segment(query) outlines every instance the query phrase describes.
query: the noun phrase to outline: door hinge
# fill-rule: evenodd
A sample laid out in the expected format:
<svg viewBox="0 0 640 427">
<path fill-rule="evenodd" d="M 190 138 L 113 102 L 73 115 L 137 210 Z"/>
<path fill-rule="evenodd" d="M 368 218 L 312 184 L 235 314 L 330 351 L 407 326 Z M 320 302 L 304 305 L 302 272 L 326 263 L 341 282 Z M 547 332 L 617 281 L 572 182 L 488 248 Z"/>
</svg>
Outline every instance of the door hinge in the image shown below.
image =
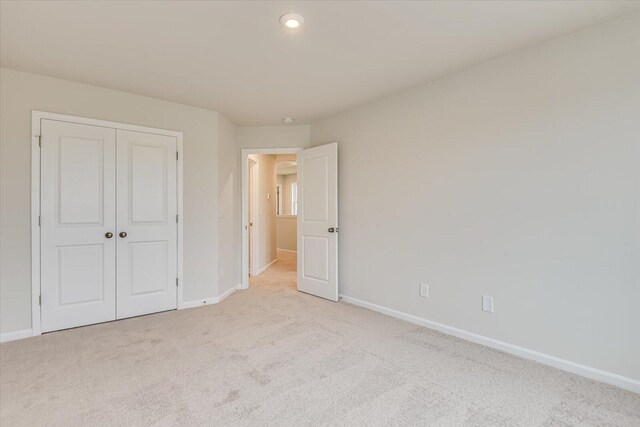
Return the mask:
<svg viewBox="0 0 640 427">
<path fill-rule="evenodd" d="M 40 148 L 41 146 L 42 140 L 42 136 L 40 135 L 38 135 L 38 144 Z"/>
<path fill-rule="evenodd" d="M 38 220 L 38 226 L 41 227 L 41 215 L 39 215 Z"/>
<path fill-rule="evenodd" d="M 43 305 L 41 304 L 42 300 L 41 295 L 40 294 L 39 297 L 39 306 Z"/>
<path fill-rule="evenodd" d="M 179 221 L 179 216 L 177 213 L 176 218 L 176 223 L 180 222 Z"/>
<path fill-rule="evenodd" d="M 180 286 L 179 285 L 179 280 L 180 279 L 176 278 L 176 287 Z"/>
<path fill-rule="evenodd" d="M 176 160 L 180 159 L 179 158 L 179 152 L 176 152 Z"/>
</svg>

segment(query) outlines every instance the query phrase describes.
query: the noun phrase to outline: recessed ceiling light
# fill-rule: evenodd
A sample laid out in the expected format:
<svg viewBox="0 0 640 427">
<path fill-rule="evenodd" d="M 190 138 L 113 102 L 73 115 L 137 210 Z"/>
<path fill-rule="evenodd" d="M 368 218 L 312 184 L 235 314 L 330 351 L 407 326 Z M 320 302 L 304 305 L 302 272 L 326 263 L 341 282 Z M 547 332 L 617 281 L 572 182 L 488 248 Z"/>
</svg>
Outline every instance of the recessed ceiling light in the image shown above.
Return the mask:
<svg viewBox="0 0 640 427">
<path fill-rule="evenodd" d="M 290 124 L 294 122 L 294 119 L 290 117 L 285 117 L 287 118 L 283 118 L 282 122 L 286 124 Z"/>
<path fill-rule="evenodd" d="M 301 15 L 293 13 L 288 13 L 281 16 L 280 19 L 281 24 L 290 29 L 296 29 L 300 27 L 304 23 L 304 19 Z"/>
</svg>

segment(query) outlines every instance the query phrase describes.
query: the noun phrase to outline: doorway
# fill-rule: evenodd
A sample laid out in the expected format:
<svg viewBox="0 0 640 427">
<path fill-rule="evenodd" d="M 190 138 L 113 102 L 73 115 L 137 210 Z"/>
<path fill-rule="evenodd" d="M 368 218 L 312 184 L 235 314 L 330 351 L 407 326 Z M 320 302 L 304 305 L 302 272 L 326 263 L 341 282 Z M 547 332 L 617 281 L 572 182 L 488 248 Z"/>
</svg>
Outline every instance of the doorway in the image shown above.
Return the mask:
<svg viewBox="0 0 640 427">
<path fill-rule="evenodd" d="M 337 142 L 308 149 L 242 149 L 242 288 L 245 289 L 280 259 L 288 264 L 288 273 L 294 273 L 296 290 L 334 301 L 338 301 L 338 231 Z M 256 170 L 259 175 L 257 185 L 255 179 Z M 272 280 L 282 280 L 274 274 Z M 281 230 L 278 241 L 278 222 Z"/>
<path fill-rule="evenodd" d="M 298 206 L 297 189 L 297 157 L 294 155 L 285 154 L 276 156 L 276 248 L 279 257 L 283 258 L 285 253 L 293 256 L 297 254 L 297 210 Z"/>
<path fill-rule="evenodd" d="M 290 276 L 285 281 L 295 289 L 296 285 L 297 207 L 297 160 L 295 152 L 274 154 L 266 153 L 256 153 L 248 155 L 247 163 L 248 175 L 248 254 L 249 286 L 256 286 L 268 280 L 263 278 L 278 270 L 281 279 Z M 286 272 L 281 268 L 287 265 Z"/>
</svg>

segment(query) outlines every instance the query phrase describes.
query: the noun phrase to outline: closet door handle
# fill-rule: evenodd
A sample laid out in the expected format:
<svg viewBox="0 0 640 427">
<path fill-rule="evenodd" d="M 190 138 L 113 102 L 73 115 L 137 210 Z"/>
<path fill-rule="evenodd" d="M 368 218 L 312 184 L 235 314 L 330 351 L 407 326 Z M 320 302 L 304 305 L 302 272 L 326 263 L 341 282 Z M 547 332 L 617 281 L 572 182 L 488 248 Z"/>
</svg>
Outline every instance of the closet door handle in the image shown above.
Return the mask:
<svg viewBox="0 0 640 427">
<path fill-rule="evenodd" d="M 125 238 L 127 237 L 127 233 L 123 231 L 124 232 L 120 232 L 119 235 L 121 238 Z"/>
<path fill-rule="evenodd" d="M 107 239 L 111 239 L 113 237 L 113 233 L 112 232 L 109 232 L 105 233 L 105 236 Z"/>
</svg>

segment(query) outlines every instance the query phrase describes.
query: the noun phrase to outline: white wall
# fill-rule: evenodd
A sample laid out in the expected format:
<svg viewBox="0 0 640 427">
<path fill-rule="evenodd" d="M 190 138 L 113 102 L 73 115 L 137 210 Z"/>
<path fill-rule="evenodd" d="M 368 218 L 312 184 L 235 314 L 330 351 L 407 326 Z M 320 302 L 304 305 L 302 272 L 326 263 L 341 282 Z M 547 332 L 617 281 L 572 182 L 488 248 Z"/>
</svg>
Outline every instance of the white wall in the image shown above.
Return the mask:
<svg viewBox="0 0 640 427">
<path fill-rule="evenodd" d="M 258 269 L 260 270 L 267 266 L 276 259 L 277 255 L 276 250 L 276 156 L 267 154 L 251 155 L 251 158 L 258 163 L 258 188 L 257 192 L 258 208 L 258 213 L 257 218 L 259 224 L 258 231 Z"/>
<path fill-rule="evenodd" d="M 293 182 L 297 182 L 297 174 L 288 174 L 284 175 L 278 175 L 277 183 L 282 185 L 282 215 L 292 215 L 293 213 L 292 196 L 291 185 Z"/>
<path fill-rule="evenodd" d="M 277 249 L 282 249 L 292 251 L 297 251 L 297 216 L 278 216 L 276 221 L 277 223 L 277 236 L 276 243 Z"/>
<path fill-rule="evenodd" d="M 242 126 L 237 128 L 237 137 L 239 148 L 308 148 L 310 140 L 310 125 L 280 125 L 278 126 Z"/>
<path fill-rule="evenodd" d="M 292 182 L 297 182 L 297 174 L 281 174 L 277 175 L 277 183 L 282 186 L 281 199 L 282 197 L 282 213 L 276 217 L 276 244 L 277 248 L 292 251 L 297 251 L 297 217 L 291 215 L 292 211 L 292 197 L 291 186 Z"/>
<path fill-rule="evenodd" d="M 222 195 L 220 207 L 227 208 L 231 200 L 229 193 L 238 194 L 238 189 L 228 182 L 237 166 L 237 153 L 234 141 L 230 142 L 227 122 L 222 120 L 225 128 L 220 137 L 226 141 L 218 152 L 217 146 L 219 115 L 215 112 L 116 91 L 0 68 L 0 175 L 1 179 L 0 256 L 0 333 L 31 329 L 30 202 L 30 152 L 31 110 L 40 110 L 135 124 L 184 132 L 184 301 L 193 301 L 218 295 L 218 245 L 225 245 L 229 237 L 225 234 L 218 239 L 218 196 Z M 233 265 L 229 259 L 220 257 L 227 267 Z M 240 274 L 236 259 L 236 271 L 228 274 Z M 218 178 L 227 180 L 218 185 Z M 220 163 L 230 167 L 219 168 Z"/>
<path fill-rule="evenodd" d="M 340 241 L 340 292 L 352 297 L 631 378 L 640 378 L 640 47 L 640 14 L 528 49 L 312 124 L 312 146 L 339 141 Z M 495 314 L 480 311 L 482 294 L 495 297 Z M 430 299 L 417 296 L 421 280 L 430 284 Z"/>
<path fill-rule="evenodd" d="M 223 294 L 241 283 L 241 259 L 239 255 L 241 242 L 240 193 L 241 181 L 237 161 L 239 154 L 237 143 L 237 126 L 219 113 L 218 118 L 218 163 L 219 167 L 218 174 L 219 232 L 218 248 L 219 264 L 219 284 L 218 295 Z"/>
</svg>

